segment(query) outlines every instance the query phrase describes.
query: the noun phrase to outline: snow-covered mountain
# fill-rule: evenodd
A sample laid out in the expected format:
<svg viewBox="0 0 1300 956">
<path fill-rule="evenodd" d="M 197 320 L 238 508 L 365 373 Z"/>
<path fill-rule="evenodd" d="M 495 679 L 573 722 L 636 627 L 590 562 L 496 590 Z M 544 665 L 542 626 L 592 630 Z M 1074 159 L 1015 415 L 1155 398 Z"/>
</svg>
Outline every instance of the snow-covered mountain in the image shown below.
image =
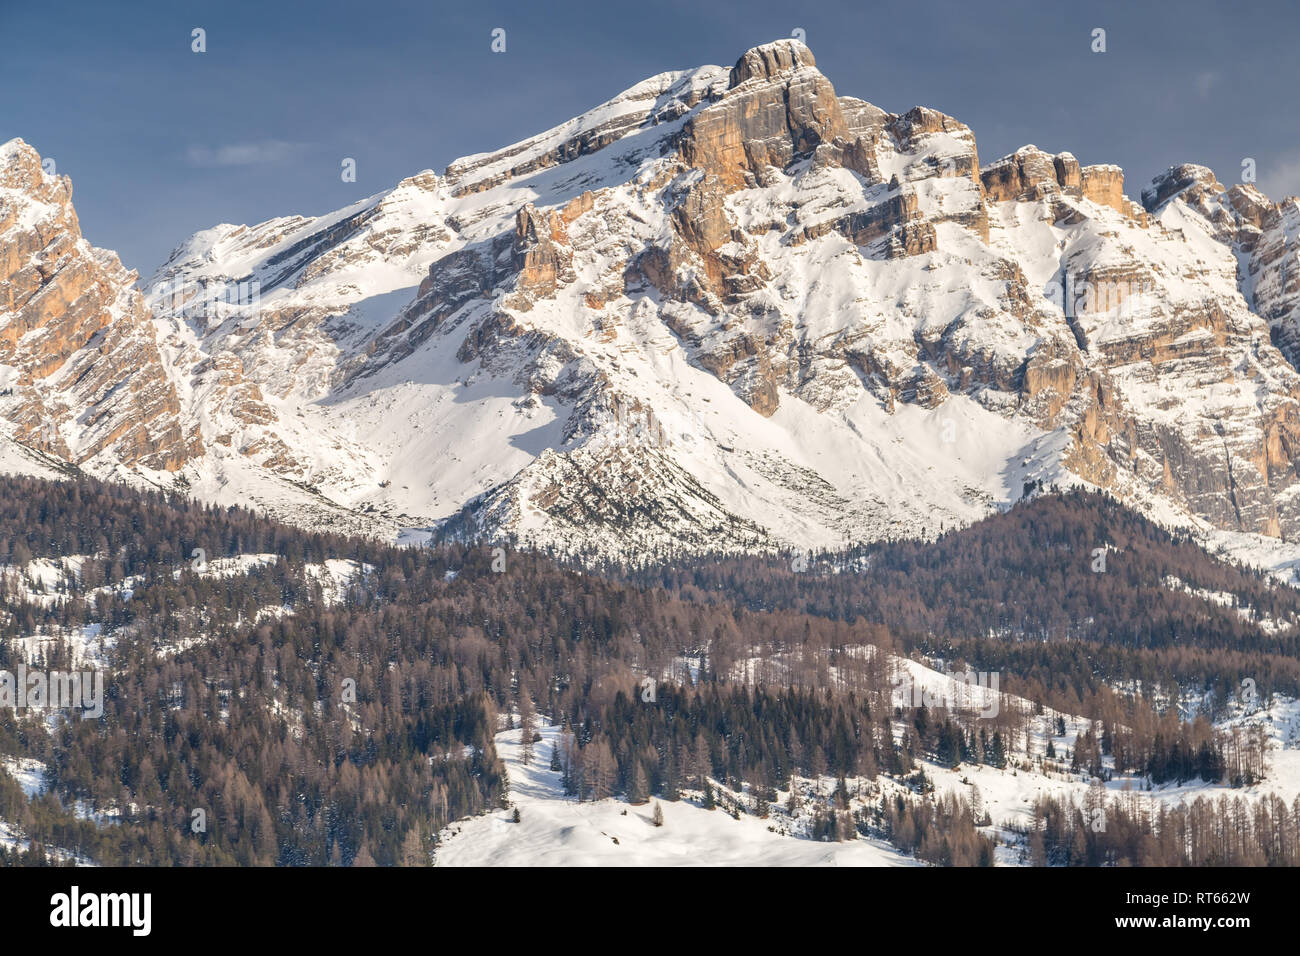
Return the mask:
<svg viewBox="0 0 1300 956">
<path fill-rule="evenodd" d="M 80 235 L 69 178 L 46 173 L 36 152 L 18 139 L 0 146 L 0 413 L 10 438 L 0 457 L 7 468 L 44 474 L 67 462 L 104 475 L 126 469 L 169 474 L 203 452 L 198 427 L 183 416 L 170 370 L 165 369 L 148 308 L 134 286 L 136 274 L 125 269 L 113 252 L 94 248 Z"/>
<path fill-rule="evenodd" d="M 149 316 L 117 261 L 80 240 L 66 182 L 41 174 L 38 154 L 17 140 L 0 151 L 0 371 L 12 385 L 0 402 L 13 441 L 98 474 L 129 473 L 219 501 L 258 504 L 285 519 L 391 533 L 432 526 L 633 555 L 658 548 L 816 547 L 961 524 L 1020 497 L 1032 481 L 1102 486 L 1164 521 L 1197 526 L 1244 552 L 1265 543 L 1280 561 L 1300 535 L 1299 208 L 1294 198 L 1275 205 L 1249 184 L 1224 189 L 1204 167 L 1175 166 L 1130 201 L 1118 166 L 1091 166 L 1029 146 L 981 167 L 973 132 L 953 118 L 920 106 L 899 116 L 835 91 L 804 45 L 788 39 L 747 51 L 734 65 L 658 75 L 563 125 L 496 152 L 467 157 L 327 216 L 212 227 L 184 242 L 144 286 Z M 34 437 L 35 422 L 57 422 L 54 439 Z"/>
</svg>

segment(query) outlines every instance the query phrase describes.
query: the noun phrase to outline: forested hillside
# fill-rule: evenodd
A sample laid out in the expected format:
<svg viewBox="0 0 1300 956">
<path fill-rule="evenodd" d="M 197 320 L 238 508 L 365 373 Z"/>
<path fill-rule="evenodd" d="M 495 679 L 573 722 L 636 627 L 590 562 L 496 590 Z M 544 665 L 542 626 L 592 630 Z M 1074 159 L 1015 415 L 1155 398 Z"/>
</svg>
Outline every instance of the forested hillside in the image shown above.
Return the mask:
<svg viewBox="0 0 1300 956">
<path fill-rule="evenodd" d="M 0 756 L 43 766 L 40 784 L 26 791 L 10 773 L 0 772 L 0 851 L 7 862 L 326 864 L 423 864 L 448 822 L 505 805 L 509 786 L 493 740 L 504 725 L 529 730 L 542 714 L 563 730 L 552 761 L 572 799 L 710 800 L 715 785 L 751 795 L 746 811 L 764 814 L 795 776 L 842 781 L 819 814 L 814 838 L 884 837 L 934 863 L 991 863 L 994 838 L 962 800 L 930 796 L 925 767 L 1018 766 L 1053 707 L 1097 720 L 1076 734 L 1058 772 L 1250 784 L 1265 772 L 1258 748 L 1124 692 L 1124 681 L 1203 672 L 1226 689 L 1250 660 L 1262 694 L 1293 685 L 1295 633 L 1157 583 L 1175 575 L 1190 588 L 1231 592 L 1263 619 L 1289 621 L 1300 601 L 1263 578 L 1214 561 L 1101 498 L 1051 495 L 933 543 L 899 543 L 813 560 L 805 572 L 760 559 L 703 561 L 618 580 L 491 544 L 406 548 L 292 529 L 251 513 L 92 482 L 0 478 L 0 670 L 99 668 L 105 673 L 104 714 L 99 720 L 0 708 Z M 891 653 L 922 651 L 1004 673 L 1002 688 L 1027 699 L 984 717 L 950 708 L 899 708 Z M 893 781 L 904 789 L 870 809 L 850 803 L 844 779 Z M 1134 823 L 1129 839 L 1094 850 L 1105 858 L 1137 861 L 1149 824 Z M 1295 853 L 1291 841 L 1265 851 L 1249 819 L 1238 839 L 1242 854 Z M 1105 572 L 1090 571 L 1093 546 L 1111 546 Z"/>
<path fill-rule="evenodd" d="M 883 542 L 839 553 L 772 558 L 668 559 L 628 577 L 644 586 L 660 586 L 691 600 L 719 600 L 753 609 L 781 609 L 841 621 L 860 620 L 886 628 L 901 648 L 961 660 L 1008 675 L 1004 688 L 1074 713 L 1092 713 L 1089 700 L 1113 684 L 1140 681 L 1147 691 L 1209 690 L 1220 708 L 1249 677 L 1261 693 L 1300 694 L 1300 592 L 1257 570 L 1213 557 L 1188 536 L 1171 534 L 1108 496 L 1074 491 L 1037 495 L 1000 514 L 928 541 L 907 540 Z"/>
</svg>

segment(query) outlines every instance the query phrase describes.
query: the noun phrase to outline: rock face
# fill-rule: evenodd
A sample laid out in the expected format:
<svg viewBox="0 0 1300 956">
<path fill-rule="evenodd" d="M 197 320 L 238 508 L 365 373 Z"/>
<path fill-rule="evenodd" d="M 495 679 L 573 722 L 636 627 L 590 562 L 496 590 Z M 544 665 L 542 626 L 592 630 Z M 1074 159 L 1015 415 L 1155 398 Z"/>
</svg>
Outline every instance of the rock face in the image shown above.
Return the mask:
<svg viewBox="0 0 1300 956">
<path fill-rule="evenodd" d="M 81 237 L 68 178 L 47 174 L 36 151 L 18 139 L 0 146 L 0 386 L 0 415 L 11 427 L 11 436 L 25 446 L 89 469 L 107 472 L 118 466 L 174 473 L 204 451 L 198 428 L 182 424 L 178 395 L 158 350 L 148 309 L 132 287 L 137 275 L 124 269 L 113 253 L 93 248 Z"/>
<path fill-rule="evenodd" d="M 657 75 L 568 123 L 496 152 L 467 157 L 327 216 L 212 228 L 181 245 L 145 288 L 156 320 L 148 324 L 118 264 L 103 254 L 72 256 L 45 307 L 24 305 L 54 277 L 60 243 L 81 243 L 62 182 L 11 163 L 6 186 L 52 210 L 39 230 L 15 207 L 0 212 L 6 316 L 0 343 L 42 402 L 64 401 L 76 446 L 50 449 L 70 461 L 119 461 L 129 469 L 170 468 L 198 495 L 260 504 L 292 519 L 389 531 L 424 526 L 644 557 L 654 550 L 836 545 L 847 539 L 936 531 L 1014 500 L 1035 483 L 1088 481 L 1168 520 L 1300 558 L 1300 274 L 1297 201 L 1274 203 L 1249 185 L 1225 189 L 1205 167 L 1174 166 L 1130 202 L 1121 169 L 1027 147 L 982 166 L 972 130 L 929 107 L 893 113 L 836 91 L 804 45 L 788 39 L 749 50 L 731 66 Z M 84 359 L 135 349 L 129 372 Z M 13 397 L 9 421 L 38 420 Z"/>
<path fill-rule="evenodd" d="M 756 175 L 769 167 L 784 168 L 797 156 L 809 153 L 819 145 L 847 137 L 848 131 L 832 85 L 816 69 L 814 56 L 804 45 L 791 39 L 748 51 L 732 68 L 724 95 L 698 112 L 686 123 L 680 146 L 685 163 L 717 178 L 728 189 L 746 183 L 746 173 Z"/>
<path fill-rule="evenodd" d="M 991 202 L 1049 200 L 1055 198 L 1086 199 L 1098 205 L 1106 206 L 1145 225 L 1146 219 L 1142 209 L 1123 195 L 1123 171 L 1118 166 L 1104 165 L 1081 167 L 1073 154 L 1063 153 L 1053 156 L 1030 145 L 992 164 L 980 173 L 987 200 Z M 1058 206 L 1057 210 L 1068 216 L 1075 211 L 1070 206 Z"/>
</svg>

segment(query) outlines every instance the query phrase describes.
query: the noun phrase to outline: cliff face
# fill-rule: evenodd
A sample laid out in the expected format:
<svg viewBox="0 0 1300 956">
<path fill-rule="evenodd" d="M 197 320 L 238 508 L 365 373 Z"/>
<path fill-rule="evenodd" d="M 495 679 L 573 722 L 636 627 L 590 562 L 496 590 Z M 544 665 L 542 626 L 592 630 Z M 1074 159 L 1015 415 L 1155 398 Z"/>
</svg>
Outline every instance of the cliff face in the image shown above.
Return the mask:
<svg viewBox="0 0 1300 956">
<path fill-rule="evenodd" d="M 12 427 L 11 435 L 21 443 L 42 452 L 94 470 L 108 470 L 118 465 L 173 473 L 204 451 L 197 428 L 182 425 L 178 396 L 157 348 L 150 313 L 133 287 L 137 274 L 127 271 L 112 252 L 93 248 L 82 238 L 71 200 L 70 180 L 44 173 L 38 153 L 18 139 L 0 147 L 0 374 L 5 379 L 0 396 L 0 414 Z"/>
<path fill-rule="evenodd" d="M 251 500 L 290 518 L 390 530 L 438 525 L 638 556 L 653 548 L 823 546 L 850 539 L 938 530 L 1018 498 L 1028 483 L 1088 481 L 1166 520 L 1286 546 L 1300 539 L 1300 431 L 1298 205 L 1273 202 L 1249 185 L 1224 189 L 1204 167 L 1175 166 L 1130 201 L 1121 169 L 1027 147 L 982 166 L 974 133 L 955 118 L 922 106 L 897 114 L 836 91 L 806 46 L 782 40 L 746 52 L 734 65 L 659 75 L 559 127 L 495 152 L 468 157 L 326 216 L 213 227 L 181 245 L 147 285 L 152 327 L 117 262 L 102 254 L 73 255 L 60 273 L 61 246 L 83 247 L 63 183 L 10 159 L 9 187 L 50 211 L 40 232 L 7 206 L 0 254 L 10 319 L 0 343 L 45 403 L 63 395 L 77 446 L 52 451 L 73 461 L 118 458 L 130 468 L 176 468 L 196 492 L 221 500 Z M 4 414 L 17 423 L 45 413 L 19 404 L 16 384 Z M 53 283 L 46 308 L 24 305 Z"/>
</svg>

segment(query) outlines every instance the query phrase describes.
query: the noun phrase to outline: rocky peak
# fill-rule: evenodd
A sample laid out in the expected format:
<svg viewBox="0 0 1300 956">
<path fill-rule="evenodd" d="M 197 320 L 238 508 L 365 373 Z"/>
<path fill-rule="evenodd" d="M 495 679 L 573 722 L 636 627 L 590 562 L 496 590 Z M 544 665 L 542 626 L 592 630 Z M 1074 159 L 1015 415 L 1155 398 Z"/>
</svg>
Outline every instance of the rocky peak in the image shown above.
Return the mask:
<svg viewBox="0 0 1300 956">
<path fill-rule="evenodd" d="M 914 146 L 922 134 L 940 132 L 969 132 L 969 128 L 952 117 L 937 110 L 921 106 L 916 106 L 901 115 L 893 117 L 889 123 L 890 130 L 903 147 Z"/>
<path fill-rule="evenodd" d="M 510 146 L 451 162 L 444 177 L 422 172 L 387 192 L 324 216 L 211 229 L 180 249 L 162 272 L 183 281 L 259 278 L 264 299 L 233 322 L 220 312 L 191 323 L 156 319 L 188 413 L 213 452 L 183 474 L 225 500 L 266 487 L 267 476 L 308 490 L 291 507 L 426 528 L 463 511 L 488 533 L 535 534 L 539 542 L 624 549 L 675 544 L 750 547 L 766 539 L 817 545 L 969 521 L 1014 498 L 1026 480 L 1084 480 L 1204 526 L 1300 539 L 1300 378 L 1284 359 L 1300 301 L 1300 211 L 1180 166 L 1153 185 L 1150 215 L 1123 197 L 1123 170 L 1028 146 L 981 169 L 973 131 L 949 115 L 921 106 L 898 115 L 836 91 L 804 45 L 785 39 L 747 51 L 733 66 L 661 74 L 558 126 Z M 140 439 L 168 446 L 166 409 L 148 414 L 167 394 L 125 294 L 104 319 L 86 289 L 122 290 L 121 266 L 104 254 L 82 253 L 75 228 L 28 228 L 29 193 L 0 189 L 0 309 L 0 362 L 26 370 L 40 404 L 0 405 L 9 421 L 66 420 L 55 381 L 127 386 L 65 399 L 100 422 L 150 422 Z M 72 210 L 17 145 L 0 151 L 8 180 L 50 193 L 49 213 Z M 36 309 L 25 298 L 65 261 L 85 271 L 59 279 L 62 302 Z M 131 442 L 101 447 L 140 468 L 153 467 Z M 69 461 L 95 445 L 70 426 Z M 105 351 L 95 350 L 105 322 L 122 332 Z M 128 377 L 118 356 L 123 342 L 138 344 Z"/>
<path fill-rule="evenodd" d="M 1082 174 L 1080 165 L 1077 159 L 1070 152 L 1063 152 L 1056 155 L 1053 161 L 1057 182 L 1065 191 L 1082 190 Z"/>
<path fill-rule="evenodd" d="M 38 152 L 18 139 L 0 146 L 0 364 L 12 370 L 0 395 L 0 416 L 13 426 L 12 436 L 28 448 L 88 467 L 111 470 L 121 464 L 159 471 L 174 471 L 203 447 L 195 430 L 181 427 L 177 395 L 158 350 L 149 313 L 133 287 L 137 274 L 124 268 L 114 253 L 92 247 L 83 239 L 71 204 L 72 186 L 67 177 L 45 174 Z"/>
<path fill-rule="evenodd" d="M 1061 195 L 1089 200 L 1144 222 L 1123 194 L 1124 176 L 1121 168 L 1113 165 L 1095 165 L 1082 167 L 1072 153 L 1050 154 L 1033 145 L 1026 145 L 1015 153 L 991 163 L 981 170 L 981 179 L 990 202 L 1017 201 L 1034 201 Z"/>
<path fill-rule="evenodd" d="M 1124 175 L 1121 167 L 1111 164 L 1089 165 L 1081 169 L 1080 193 L 1082 197 L 1144 222 L 1142 210 L 1129 202 L 1123 193 Z"/>
<path fill-rule="evenodd" d="M 1171 167 L 1153 179 L 1151 185 L 1142 190 L 1142 203 L 1148 212 L 1155 212 L 1180 193 L 1191 192 L 1184 198 L 1193 203 L 1208 192 L 1217 193 L 1223 192 L 1224 188 L 1217 180 L 1212 170 L 1204 166 L 1193 164 L 1181 164 Z"/>
<path fill-rule="evenodd" d="M 1021 148 L 1015 153 L 995 161 L 981 170 L 981 179 L 990 202 L 1017 201 L 1033 201 L 1060 192 L 1064 182 L 1074 178 L 1074 186 L 1078 186 L 1078 165 L 1076 160 L 1071 168 L 1068 160 L 1062 157 L 1059 179 L 1057 158 L 1030 144 Z"/>
<path fill-rule="evenodd" d="M 530 203 L 522 207 L 517 214 L 512 253 L 512 268 L 518 275 L 518 289 L 529 296 L 516 296 L 511 303 L 525 311 L 531 307 L 531 296 L 545 296 L 553 293 L 561 281 L 572 278 L 570 267 L 572 256 L 563 218 L 557 210 L 540 212 Z"/>
<path fill-rule="evenodd" d="M 737 61 L 730 73 L 729 88 L 733 89 L 752 79 L 769 81 L 804 67 L 816 68 L 816 60 L 811 50 L 801 42 L 793 39 L 784 39 L 755 47 L 745 52 Z"/>
<path fill-rule="evenodd" d="M 67 201 L 71 199 L 71 183 L 67 176 L 52 176 L 44 172 L 41 158 L 37 151 L 21 139 L 16 138 L 0 146 L 0 188 L 18 190 L 46 202 Z"/>
<path fill-rule="evenodd" d="M 453 195 L 463 196 L 484 191 L 521 176 L 597 153 L 637 131 L 679 119 L 703 100 L 721 91 L 727 72 L 719 67 L 708 66 L 692 71 L 664 73 L 641 82 L 609 101 L 547 131 L 496 151 L 464 157 L 448 164 L 444 178 Z"/>
<path fill-rule="evenodd" d="M 813 54 L 799 41 L 785 40 L 750 49 L 733 68 L 728 89 L 717 102 L 709 104 L 688 120 L 681 139 L 681 153 L 686 164 L 715 176 L 728 191 L 746 184 L 746 174 L 758 175 L 769 166 L 783 169 L 798 155 L 809 153 L 820 144 L 846 138 L 849 133 L 832 84 L 815 68 Z"/>
<path fill-rule="evenodd" d="M 1253 184 L 1236 184 L 1227 190 L 1227 199 L 1230 206 L 1241 220 L 1249 223 L 1257 229 L 1262 229 L 1276 206 Z"/>
</svg>

